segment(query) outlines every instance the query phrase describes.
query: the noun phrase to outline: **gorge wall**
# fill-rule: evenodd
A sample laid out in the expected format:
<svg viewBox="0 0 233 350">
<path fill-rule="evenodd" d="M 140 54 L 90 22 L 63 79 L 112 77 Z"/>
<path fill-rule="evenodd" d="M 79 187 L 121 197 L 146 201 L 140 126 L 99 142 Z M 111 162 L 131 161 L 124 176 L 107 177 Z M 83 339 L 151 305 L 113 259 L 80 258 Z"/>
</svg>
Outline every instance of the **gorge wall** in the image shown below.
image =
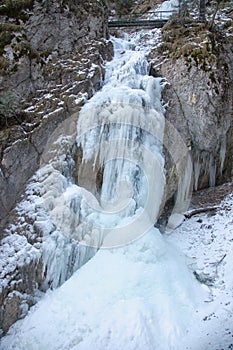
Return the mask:
<svg viewBox="0 0 233 350">
<path fill-rule="evenodd" d="M 181 136 L 189 149 L 193 164 L 193 189 L 197 190 L 232 180 L 233 172 L 233 162 L 232 155 L 233 141 L 232 137 L 233 119 L 232 107 L 233 103 L 233 75 L 232 46 L 232 25 L 228 25 L 225 29 L 211 28 L 206 24 L 192 22 L 182 25 L 173 20 L 163 28 L 162 43 L 158 50 L 150 53 L 149 58 L 152 63 L 152 74 L 159 75 L 166 77 L 168 83 L 163 92 L 163 98 L 167 105 L 166 116 L 167 121 L 172 124 Z M 167 199 L 175 193 L 167 188 Z M 176 177 L 171 180 L 168 175 L 171 189 Z M 174 168 L 170 172 L 174 175 Z"/>
<path fill-rule="evenodd" d="M 41 229 L 34 224 L 35 218 L 22 216 L 13 210 L 16 204 L 25 192 L 25 185 L 44 160 L 42 155 L 56 129 L 62 133 L 65 121 L 71 116 L 76 120 L 81 107 L 102 85 L 105 73 L 104 66 L 106 61 L 111 59 L 113 54 L 112 44 L 108 40 L 107 18 L 108 13 L 105 1 L 59 1 L 53 0 L 31 1 L 24 0 L 11 2 L 5 0 L 0 7 L 0 33 L 1 39 L 0 62 L 0 112 L 1 118 L 0 145 L 0 236 L 2 240 L 0 250 L 3 257 L 1 261 L 0 316 L 1 329 L 4 333 L 18 319 L 24 316 L 30 306 L 34 304 L 38 298 L 41 290 L 45 290 L 50 286 L 42 284 L 47 273 L 41 255 Z M 9 223 L 17 222 L 21 222 L 20 227 L 11 235 L 9 230 L 4 233 L 4 228 Z M 73 138 L 76 129 L 75 124 L 70 123 L 68 132 Z M 75 246 L 70 244 L 70 256 L 75 255 Z M 7 262 L 3 259 L 7 255 Z M 71 151 L 67 149 L 67 154 Z M 18 247 L 16 242 L 20 243 Z"/>
<path fill-rule="evenodd" d="M 100 89 L 104 76 L 104 61 L 112 58 L 112 48 L 111 43 L 107 42 L 108 37 L 107 22 L 107 9 L 104 2 L 72 1 L 17 1 L 13 3 L 8 2 L 0 8 L 0 35 L 5 40 L 1 45 L 0 70 L 0 79 L 1 85 L 0 92 L 3 114 L 1 120 L 4 127 L 0 134 L 1 145 L 0 154 L 1 163 L 0 168 L 0 218 L 3 228 L 9 213 L 23 192 L 26 181 L 33 175 L 39 164 L 41 155 L 52 130 L 61 122 L 73 113 L 77 112 L 86 99 L 90 98 L 96 90 Z"/>
</svg>

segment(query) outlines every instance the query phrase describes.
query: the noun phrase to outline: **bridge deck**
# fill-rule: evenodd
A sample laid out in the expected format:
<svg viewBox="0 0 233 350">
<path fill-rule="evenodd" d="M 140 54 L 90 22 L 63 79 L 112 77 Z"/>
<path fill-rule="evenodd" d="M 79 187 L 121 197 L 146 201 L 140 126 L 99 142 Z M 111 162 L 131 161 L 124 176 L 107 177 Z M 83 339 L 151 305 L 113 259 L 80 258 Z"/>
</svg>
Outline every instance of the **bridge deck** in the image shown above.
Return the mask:
<svg viewBox="0 0 233 350">
<path fill-rule="evenodd" d="M 116 27 L 114 28 L 121 27 L 133 27 L 154 28 L 162 28 L 172 14 L 178 12 L 176 11 L 156 11 L 154 12 L 148 12 L 147 15 L 149 14 L 151 18 L 142 18 L 143 14 L 141 13 L 137 13 L 131 14 L 127 16 L 123 16 L 118 18 L 109 19 L 108 24 L 109 28 Z"/>
<path fill-rule="evenodd" d="M 109 27 L 138 27 L 155 28 L 162 28 L 167 21 L 168 20 L 115 20 L 113 21 L 109 21 L 108 24 Z"/>
</svg>

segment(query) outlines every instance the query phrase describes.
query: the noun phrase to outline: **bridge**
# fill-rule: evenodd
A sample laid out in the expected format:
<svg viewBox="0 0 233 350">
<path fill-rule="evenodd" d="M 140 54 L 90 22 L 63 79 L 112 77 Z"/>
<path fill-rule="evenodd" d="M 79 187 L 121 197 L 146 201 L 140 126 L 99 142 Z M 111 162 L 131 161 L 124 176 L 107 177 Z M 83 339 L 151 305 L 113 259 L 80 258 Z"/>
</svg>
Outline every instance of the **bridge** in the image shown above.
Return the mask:
<svg viewBox="0 0 233 350">
<path fill-rule="evenodd" d="M 129 15 L 121 16 L 117 18 L 110 18 L 108 22 L 108 27 L 111 28 L 115 28 L 126 27 L 130 28 L 135 27 L 146 28 L 150 29 L 157 28 L 162 28 L 169 19 L 173 13 L 177 13 L 177 11 L 173 10 L 171 11 L 150 11 L 145 14 L 139 13 L 134 13 Z M 147 18 L 144 17 L 146 14 Z"/>
</svg>

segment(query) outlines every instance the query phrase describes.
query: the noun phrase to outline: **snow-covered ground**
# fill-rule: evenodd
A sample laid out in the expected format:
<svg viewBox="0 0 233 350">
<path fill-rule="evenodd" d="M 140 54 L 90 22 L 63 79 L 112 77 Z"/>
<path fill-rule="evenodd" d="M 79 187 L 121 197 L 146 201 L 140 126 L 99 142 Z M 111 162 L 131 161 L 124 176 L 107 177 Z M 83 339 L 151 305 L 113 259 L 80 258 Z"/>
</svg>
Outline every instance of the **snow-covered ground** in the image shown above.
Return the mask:
<svg viewBox="0 0 233 350">
<path fill-rule="evenodd" d="M 137 241 L 123 248 L 108 250 L 101 250 L 85 265 L 79 270 L 60 288 L 47 294 L 30 312 L 26 318 L 17 322 L 2 341 L 1 349 L 49 349 L 54 350 L 60 349 L 105 350 L 126 349 L 161 350 L 165 349 L 182 350 L 221 350 L 232 349 L 233 339 L 233 276 L 232 272 L 233 256 L 233 195 L 229 195 L 222 203 L 219 210 L 214 214 L 200 214 L 188 219 L 170 235 L 161 236 L 157 230 L 152 230 Z M 195 278 L 192 269 L 196 271 L 195 275 L 209 286 L 203 286 Z M 181 250 L 187 255 L 186 259 Z"/>
<path fill-rule="evenodd" d="M 198 311 L 199 322 L 193 322 L 191 328 L 186 336 L 181 343 L 183 345 L 178 349 L 207 350 L 220 350 L 233 349 L 233 274 L 232 270 L 233 262 L 233 194 L 226 197 L 220 205 L 220 209 L 213 213 L 211 212 L 194 216 L 186 221 L 168 236 L 167 240 L 179 247 L 186 255 L 192 258 L 196 274 L 199 280 L 203 281 L 210 286 L 212 297 L 210 301 L 201 307 Z"/>
</svg>

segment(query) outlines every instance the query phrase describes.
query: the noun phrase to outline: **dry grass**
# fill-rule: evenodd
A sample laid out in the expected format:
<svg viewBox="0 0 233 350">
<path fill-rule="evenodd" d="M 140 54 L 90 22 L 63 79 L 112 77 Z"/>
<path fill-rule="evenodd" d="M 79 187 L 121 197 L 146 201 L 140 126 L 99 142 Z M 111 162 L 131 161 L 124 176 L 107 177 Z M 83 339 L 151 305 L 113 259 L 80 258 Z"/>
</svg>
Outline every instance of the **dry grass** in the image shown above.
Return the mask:
<svg viewBox="0 0 233 350">
<path fill-rule="evenodd" d="M 192 199 L 191 203 L 191 207 L 194 208 L 205 207 L 219 205 L 222 200 L 229 194 L 233 192 L 233 182 L 229 183 L 227 183 L 219 186 L 213 187 L 199 191 L 195 192 Z"/>
<path fill-rule="evenodd" d="M 173 19 L 173 21 L 169 21 L 163 28 L 162 33 L 163 42 L 159 49 L 159 54 L 175 60 L 181 57 L 184 58 L 188 65 L 194 64 L 205 71 L 209 71 L 212 64 L 216 61 L 216 57 L 219 53 L 219 43 L 221 42 L 219 33 L 213 29 L 209 30 L 208 25 L 190 21 L 187 25 L 182 25 L 178 23 L 177 19 Z"/>
</svg>

